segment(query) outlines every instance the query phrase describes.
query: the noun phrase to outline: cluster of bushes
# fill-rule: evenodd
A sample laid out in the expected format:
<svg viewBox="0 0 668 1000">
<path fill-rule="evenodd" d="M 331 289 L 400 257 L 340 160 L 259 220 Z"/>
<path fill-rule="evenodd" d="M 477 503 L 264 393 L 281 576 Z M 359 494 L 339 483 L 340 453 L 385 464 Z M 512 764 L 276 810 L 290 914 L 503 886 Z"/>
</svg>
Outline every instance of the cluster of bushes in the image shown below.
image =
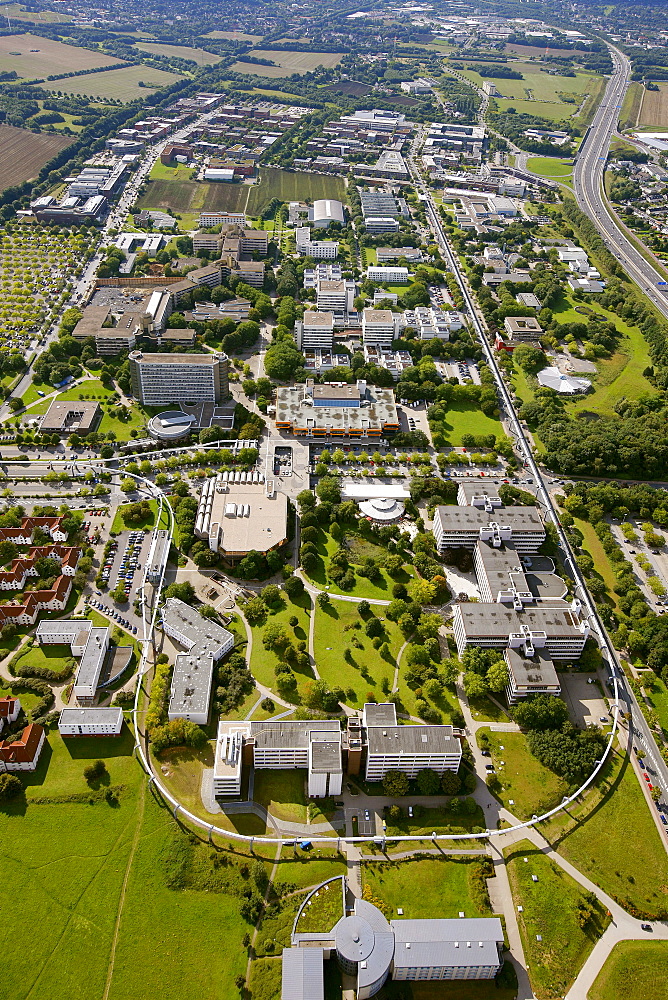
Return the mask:
<svg viewBox="0 0 668 1000">
<path fill-rule="evenodd" d="M 201 727 L 186 719 L 173 719 L 164 724 L 154 727 L 150 732 L 152 748 L 154 752 L 158 753 L 168 748 L 178 746 L 186 746 L 196 748 L 202 747 L 207 741 L 207 734 Z"/>
<path fill-rule="evenodd" d="M 22 678 L 9 682 L 8 686 L 12 694 L 19 694 L 22 692 L 29 692 L 41 696 L 40 699 L 29 713 L 31 722 L 39 722 L 46 717 L 49 709 L 53 704 L 55 699 L 52 689 L 46 681 L 42 679 L 27 677 Z"/>
<path fill-rule="evenodd" d="M 152 735 L 163 722 L 165 715 L 165 702 L 170 686 L 172 671 L 172 667 L 167 660 L 166 654 L 160 654 L 154 672 L 148 709 L 145 722 L 147 732 Z"/>
</svg>

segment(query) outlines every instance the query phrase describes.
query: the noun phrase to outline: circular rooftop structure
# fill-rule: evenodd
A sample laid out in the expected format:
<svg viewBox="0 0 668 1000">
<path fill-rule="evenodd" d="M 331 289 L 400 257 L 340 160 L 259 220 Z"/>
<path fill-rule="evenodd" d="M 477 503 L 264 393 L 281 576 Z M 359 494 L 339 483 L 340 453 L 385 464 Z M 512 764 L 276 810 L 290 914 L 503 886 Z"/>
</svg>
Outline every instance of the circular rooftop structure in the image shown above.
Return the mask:
<svg viewBox="0 0 668 1000">
<path fill-rule="evenodd" d="M 375 939 L 375 933 L 368 921 L 359 915 L 352 915 L 340 919 L 334 928 L 336 948 L 338 957 L 345 963 L 349 963 L 355 965 L 368 959 L 374 949 Z"/>
<path fill-rule="evenodd" d="M 154 439 L 162 441 L 174 441 L 185 437 L 190 433 L 192 426 L 195 422 L 195 417 L 178 410 L 169 410 L 156 415 L 148 422 L 148 433 Z"/>
<path fill-rule="evenodd" d="M 359 504 L 360 512 L 365 516 L 378 523 L 391 523 L 400 519 L 405 514 L 405 507 L 403 503 L 396 499 L 392 498 L 372 498 Z"/>
</svg>

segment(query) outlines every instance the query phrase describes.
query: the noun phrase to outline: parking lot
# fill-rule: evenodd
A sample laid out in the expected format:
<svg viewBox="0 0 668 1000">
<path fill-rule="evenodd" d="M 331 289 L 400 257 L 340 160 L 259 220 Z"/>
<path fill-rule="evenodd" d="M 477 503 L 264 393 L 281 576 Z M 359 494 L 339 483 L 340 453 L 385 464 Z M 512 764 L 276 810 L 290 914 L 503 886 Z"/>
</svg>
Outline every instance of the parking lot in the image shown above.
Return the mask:
<svg viewBox="0 0 668 1000">
<path fill-rule="evenodd" d="M 608 708 L 597 684 L 587 682 L 594 679 L 593 675 L 560 672 L 560 679 L 562 687 L 562 696 L 567 703 L 573 720 L 579 726 L 593 725 L 600 728 L 606 726 L 602 719 L 609 720 Z"/>
<path fill-rule="evenodd" d="M 357 817 L 357 828 L 359 836 L 376 836 L 376 814 L 372 811 L 360 809 L 346 809 L 346 820 L 352 825 L 354 817 Z"/>
<path fill-rule="evenodd" d="M 116 547 L 112 554 L 108 557 L 103 574 L 103 581 L 108 585 L 110 590 L 115 590 L 119 584 L 123 585 L 129 601 L 134 601 L 135 593 L 142 579 L 143 568 L 148 558 L 151 539 L 151 531 L 139 530 L 121 532 L 113 541 Z"/>
</svg>

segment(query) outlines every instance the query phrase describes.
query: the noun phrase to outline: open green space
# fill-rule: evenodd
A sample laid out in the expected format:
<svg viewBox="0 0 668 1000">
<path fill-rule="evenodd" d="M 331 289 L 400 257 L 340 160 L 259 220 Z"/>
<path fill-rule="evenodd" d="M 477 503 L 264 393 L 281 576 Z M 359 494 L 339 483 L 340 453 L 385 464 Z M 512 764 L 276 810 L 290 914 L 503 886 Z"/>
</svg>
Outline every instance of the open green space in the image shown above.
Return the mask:
<svg viewBox="0 0 668 1000">
<path fill-rule="evenodd" d="M 506 722 L 510 721 L 510 717 L 497 702 L 486 696 L 481 697 L 483 698 L 473 699 L 469 698 L 469 705 L 473 717 L 476 722 Z"/>
<path fill-rule="evenodd" d="M 27 665 L 33 667 L 50 669 L 56 671 L 62 671 L 67 665 L 73 669 L 77 663 L 70 653 L 70 648 L 66 645 L 44 645 L 36 644 L 32 646 L 24 646 L 16 658 L 12 658 L 12 671 L 19 676 L 21 669 Z"/>
<path fill-rule="evenodd" d="M 291 51 L 263 50 L 259 49 L 250 51 L 248 55 L 252 57 L 267 60 L 275 65 L 264 65 L 241 61 L 235 62 L 231 67 L 232 71 L 240 74 L 260 76 L 267 78 L 281 78 L 288 77 L 294 74 L 304 74 L 313 70 L 319 66 L 334 68 L 341 60 L 344 53 L 320 52 L 314 52 L 306 50 Z"/>
<path fill-rule="evenodd" d="M 255 952 L 258 957 L 265 957 L 281 953 L 283 947 L 289 947 L 292 929 L 298 908 L 307 896 L 306 892 L 299 892 L 272 902 L 265 910 L 258 925 L 258 932 L 255 945 Z"/>
<path fill-rule="evenodd" d="M 660 726 L 664 730 L 664 734 L 668 734 L 668 688 L 662 679 L 651 671 L 646 671 L 643 676 L 642 684 L 646 696 L 657 716 Z"/>
<path fill-rule="evenodd" d="M 284 593 L 280 603 L 272 607 L 266 621 L 252 627 L 252 649 L 249 666 L 252 674 L 258 683 L 275 690 L 275 667 L 282 661 L 281 657 L 275 650 L 265 648 L 262 639 L 263 629 L 268 622 L 277 623 L 285 627 L 297 642 L 304 642 L 308 647 L 309 617 L 312 612 L 309 594 L 305 593 L 295 601 L 291 601 Z M 302 671 L 297 667 L 295 671 L 298 682 L 298 691 L 304 682 L 313 678 L 310 667 Z M 294 628 L 288 624 L 292 616 L 298 617 L 298 624 Z"/>
<path fill-rule="evenodd" d="M 307 802 L 305 786 L 305 771 L 301 770 L 260 770 L 255 772 L 253 799 L 259 804 L 265 806 L 270 813 L 278 819 L 288 822 L 301 823 L 307 823 Z"/>
<path fill-rule="evenodd" d="M 414 807 L 414 817 L 409 819 L 405 814 L 399 819 L 387 821 L 387 836 L 428 835 L 433 833 L 459 832 L 463 833 L 484 831 L 486 824 L 482 809 L 469 797 L 466 801 L 461 800 L 458 808 L 454 812 L 450 805 L 429 807 L 418 806 Z M 483 841 L 462 842 L 459 846 L 477 848 L 483 846 Z M 397 850 L 404 851 L 408 849 L 408 845 L 399 843 L 395 846 Z M 469 811 L 469 803 L 473 803 L 475 807 Z"/>
<path fill-rule="evenodd" d="M 489 899 L 472 894 L 470 885 L 471 875 L 481 867 L 479 858 L 465 857 L 420 858 L 397 861 L 364 864 L 362 871 L 364 888 L 368 887 L 374 896 L 383 900 L 391 909 L 391 918 L 397 919 L 399 907 L 403 910 L 403 919 L 438 918 L 457 918 L 462 910 L 467 917 L 490 916 Z"/>
<path fill-rule="evenodd" d="M 280 1000 L 282 987 L 282 963 L 279 955 L 253 959 L 251 964 L 249 978 L 249 986 L 250 996 L 255 1000 Z"/>
<path fill-rule="evenodd" d="M 125 523 L 124 517 L 124 513 L 132 504 L 122 504 L 117 509 L 110 530 L 113 534 L 128 530 L 136 530 L 154 527 L 157 515 L 157 500 L 149 500 L 148 503 L 151 509 L 151 515 L 143 520 L 139 522 L 129 525 Z"/>
<path fill-rule="evenodd" d="M 65 94 L 80 94 L 93 97 L 118 99 L 125 102 L 146 96 L 183 78 L 183 75 L 143 65 L 129 65 L 124 68 L 77 77 L 65 78 L 50 83 L 46 81 L 38 86 L 53 92 L 59 91 Z"/>
<path fill-rule="evenodd" d="M 584 889 L 529 841 L 521 841 L 506 852 L 506 865 L 515 904 L 524 908 L 517 915 L 532 986 L 538 1000 L 551 1000 L 565 995 L 594 945 L 605 929 L 609 920 L 603 907 L 593 894 L 586 899 Z M 586 921 L 583 916 L 585 912 L 590 915 Z"/>
<path fill-rule="evenodd" d="M 668 860 L 663 844 L 627 756 L 616 752 L 603 771 L 603 776 L 585 794 L 583 799 L 541 825 L 540 831 L 558 852 L 630 912 L 654 914 L 666 911 L 668 894 Z M 629 830 L 633 830 L 633 849 L 629 850 Z"/>
<path fill-rule="evenodd" d="M 194 813 L 211 819 L 211 815 L 205 812 L 201 801 L 200 790 L 203 767 L 213 767 L 215 750 L 213 742 L 207 742 L 202 748 L 178 747 L 166 749 L 154 757 L 156 769 L 165 785 L 185 807 Z"/>
<path fill-rule="evenodd" d="M 606 552 L 591 523 L 574 517 L 574 525 L 583 535 L 582 548 L 587 551 L 594 561 L 594 571 L 605 583 L 609 600 L 613 603 L 616 609 L 619 607 L 619 597 L 615 592 L 616 578 L 613 566 Z"/>
<path fill-rule="evenodd" d="M 392 588 L 395 583 L 407 584 L 414 575 L 414 569 L 406 564 L 401 572 L 392 577 L 381 567 L 379 576 L 375 581 L 356 574 L 354 586 L 348 590 L 343 590 L 328 578 L 328 569 L 331 558 L 339 547 L 339 543 L 323 529 L 319 529 L 316 545 L 318 551 L 319 561 L 311 573 L 307 574 L 314 584 L 322 589 L 327 589 L 330 594 L 348 595 L 363 599 L 392 600 Z M 350 565 L 353 570 L 368 556 L 380 561 L 386 554 L 386 550 L 347 528 L 345 540 Z"/>
<path fill-rule="evenodd" d="M 245 41 L 253 42 L 262 38 L 262 35 L 251 34 L 241 31 L 213 30 L 203 37 L 218 39 Z"/>
<path fill-rule="evenodd" d="M 526 736 L 519 732 L 496 733 L 485 727 L 479 730 L 475 736 L 480 747 L 480 734 L 485 733 L 489 739 L 487 745 L 501 785 L 494 793 L 508 810 L 522 820 L 549 810 L 558 804 L 567 792 L 568 786 L 565 781 L 543 766 L 529 751 Z"/>
<path fill-rule="evenodd" d="M 347 874 L 347 863 L 345 857 L 333 849 L 318 847 L 307 853 L 299 853 L 293 848 L 284 847 L 277 867 L 274 882 L 278 884 L 293 886 L 297 889 L 307 889 L 335 876 Z"/>
<path fill-rule="evenodd" d="M 530 157 L 527 162 L 527 166 L 528 170 L 542 177 L 566 182 L 572 179 L 573 162 L 572 158 L 561 159 L 556 157 Z"/>
<path fill-rule="evenodd" d="M 284 202 L 299 200 L 333 199 L 345 202 L 345 185 L 342 178 L 333 176 L 304 172 L 291 172 L 277 167 L 265 166 L 260 168 L 260 181 L 250 188 L 247 211 L 250 216 L 260 216 L 274 198 Z"/>
<path fill-rule="evenodd" d="M 18 35 L 13 34 L 0 37 L 0 73 L 15 71 L 19 78 L 29 79 L 42 78 L 52 75 L 118 64 L 122 60 L 82 47 L 69 45 L 43 36 L 27 33 Z"/>
<path fill-rule="evenodd" d="M 433 433 L 439 432 L 444 436 L 446 443 L 453 447 L 462 446 L 462 435 L 467 434 L 480 435 L 493 434 L 500 438 L 505 436 L 501 423 L 497 418 L 488 416 L 475 406 L 467 406 L 463 404 L 450 404 L 444 420 L 439 422 L 431 421 L 430 425 Z"/>
<path fill-rule="evenodd" d="M 374 648 L 372 639 L 366 636 L 363 628 L 357 629 L 355 624 L 363 622 L 354 603 L 333 600 L 327 609 L 317 607 L 315 612 L 314 655 L 320 677 L 332 688 L 341 687 L 346 691 L 346 703 L 351 707 L 360 707 L 369 700 L 384 701 L 392 689 L 396 658 L 404 640 L 397 625 L 386 619 L 382 622 L 387 633 L 388 659 L 384 659 L 379 649 Z M 378 618 L 383 618 L 383 608 L 377 608 Z M 358 641 L 358 647 L 352 644 L 353 636 Z"/>
<path fill-rule="evenodd" d="M 636 1000 L 647 1000 L 658 995 L 657 991 L 662 989 L 661 984 L 668 982 L 668 949 L 664 941 L 623 941 L 615 945 L 602 969 L 588 993 L 588 1000 Z"/>
<path fill-rule="evenodd" d="M 173 167 L 157 163 L 144 191 L 137 200 L 137 207 L 144 209 L 172 210 L 176 215 L 181 216 L 181 229 L 196 226 L 197 218 L 201 211 L 241 211 L 245 210 L 248 193 L 252 189 L 240 183 L 205 183 L 190 179 L 190 169 L 181 165 Z"/>
</svg>

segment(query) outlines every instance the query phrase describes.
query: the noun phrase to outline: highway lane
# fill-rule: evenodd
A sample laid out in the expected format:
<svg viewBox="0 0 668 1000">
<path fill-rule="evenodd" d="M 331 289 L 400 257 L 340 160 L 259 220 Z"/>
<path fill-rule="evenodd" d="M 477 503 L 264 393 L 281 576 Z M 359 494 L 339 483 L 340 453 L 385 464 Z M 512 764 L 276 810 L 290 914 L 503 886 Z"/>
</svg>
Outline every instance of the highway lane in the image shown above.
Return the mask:
<svg viewBox="0 0 668 1000">
<path fill-rule="evenodd" d="M 668 808 L 668 767 L 661 756 L 649 727 L 624 676 L 617 653 L 597 612 L 559 519 L 558 511 L 554 504 L 542 471 L 534 459 L 532 449 L 522 426 L 490 345 L 484 320 L 459 262 L 448 241 L 429 188 L 422 180 L 415 162 L 416 144 L 413 144 L 408 162 L 416 189 L 426 205 L 428 217 L 437 242 L 457 280 L 469 312 L 486 361 L 494 375 L 503 416 L 514 441 L 515 449 L 537 484 L 536 495 L 546 519 L 554 524 L 567 568 L 575 583 L 575 591 L 594 635 L 599 643 L 612 696 L 611 707 L 614 734 L 619 725 L 619 715 L 631 712 L 631 734 L 634 740 L 638 738 L 652 761 L 654 773 L 653 783 L 661 788 L 663 806 Z M 602 765 L 599 764 L 586 783 L 591 782 Z M 664 844 L 668 849 L 668 834 L 662 830 Z"/>
<path fill-rule="evenodd" d="M 573 173 L 573 185 L 578 205 L 597 227 L 608 249 L 614 254 L 628 274 L 661 313 L 668 318 L 668 296 L 656 284 L 666 279 L 663 274 L 645 259 L 620 229 L 603 193 L 603 173 L 611 139 L 617 129 L 620 110 L 630 81 L 631 69 L 629 60 L 622 52 L 613 46 L 609 46 L 613 64 L 613 69 L 603 98 L 577 156 Z"/>
</svg>

